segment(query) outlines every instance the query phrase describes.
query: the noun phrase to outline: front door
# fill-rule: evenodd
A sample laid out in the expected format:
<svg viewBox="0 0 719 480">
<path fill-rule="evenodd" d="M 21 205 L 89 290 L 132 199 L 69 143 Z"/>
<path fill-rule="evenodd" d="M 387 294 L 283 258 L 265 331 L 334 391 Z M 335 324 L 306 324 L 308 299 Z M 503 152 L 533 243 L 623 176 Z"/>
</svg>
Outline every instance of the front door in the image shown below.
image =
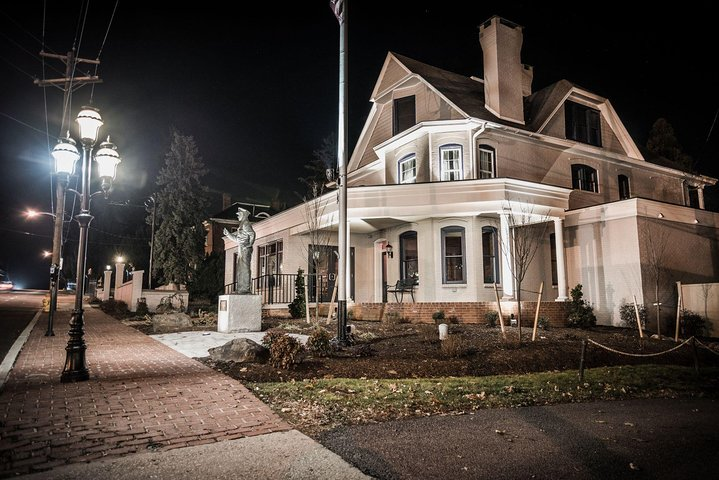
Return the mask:
<svg viewBox="0 0 719 480">
<path fill-rule="evenodd" d="M 339 264 L 338 248 L 335 246 L 310 246 L 308 254 L 308 268 L 309 276 L 308 287 L 309 301 L 330 302 L 337 279 Z M 350 248 L 350 289 L 349 296 L 354 299 L 354 248 Z"/>
</svg>

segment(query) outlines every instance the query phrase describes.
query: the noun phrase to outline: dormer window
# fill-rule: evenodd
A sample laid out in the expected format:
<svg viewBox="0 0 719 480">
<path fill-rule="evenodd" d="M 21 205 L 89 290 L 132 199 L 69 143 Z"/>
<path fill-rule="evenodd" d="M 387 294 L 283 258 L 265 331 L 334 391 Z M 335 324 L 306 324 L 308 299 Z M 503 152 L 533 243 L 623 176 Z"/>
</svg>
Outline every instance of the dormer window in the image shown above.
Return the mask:
<svg viewBox="0 0 719 480">
<path fill-rule="evenodd" d="M 496 174 L 495 165 L 495 149 L 487 145 L 480 145 L 478 148 L 478 166 L 477 164 L 478 178 L 480 179 L 495 178 Z"/>
<path fill-rule="evenodd" d="M 415 103 L 415 96 L 409 96 L 395 99 L 393 103 L 393 136 L 401 132 L 410 128 L 416 124 Z"/>
<path fill-rule="evenodd" d="M 417 173 L 416 157 L 414 154 L 402 158 L 398 163 L 398 179 L 400 184 L 416 183 Z"/>
<path fill-rule="evenodd" d="M 447 145 L 440 147 L 441 171 L 441 180 L 443 181 L 462 180 L 462 164 L 461 160 L 462 156 L 462 150 L 460 145 Z"/>
<path fill-rule="evenodd" d="M 575 141 L 595 146 L 601 147 L 601 119 L 599 111 L 578 103 L 567 101 L 565 103 L 565 122 L 566 138 Z"/>
</svg>

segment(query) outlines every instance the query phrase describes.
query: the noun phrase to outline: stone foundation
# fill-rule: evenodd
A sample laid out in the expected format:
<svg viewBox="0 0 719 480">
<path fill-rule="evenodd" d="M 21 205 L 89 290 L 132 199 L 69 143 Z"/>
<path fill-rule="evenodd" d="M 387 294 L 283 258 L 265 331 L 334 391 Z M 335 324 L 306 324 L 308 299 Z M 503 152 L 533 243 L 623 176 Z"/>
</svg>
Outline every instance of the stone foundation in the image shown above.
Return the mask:
<svg viewBox="0 0 719 480">
<path fill-rule="evenodd" d="M 454 316 L 457 323 L 469 323 L 482 324 L 486 323 L 485 313 L 498 310 L 495 302 L 423 302 L 419 303 L 360 303 L 352 305 L 350 315 L 352 319 L 367 321 L 407 321 L 411 323 L 435 323 L 431 315 L 440 310 L 444 310 L 446 323 L 451 322 Z M 550 326 L 563 327 L 567 325 L 567 310 L 568 304 L 564 302 L 545 301 L 541 302 L 539 316 L 544 317 L 549 321 Z M 523 326 L 527 326 L 533 323 L 537 302 L 522 302 Z M 501 302 L 502 315 L 505 320 L 505 325 L 509 325 L 509 321 L 511 314 L 517 315 L 517 305 L 515 301 Z"/>
</svg>

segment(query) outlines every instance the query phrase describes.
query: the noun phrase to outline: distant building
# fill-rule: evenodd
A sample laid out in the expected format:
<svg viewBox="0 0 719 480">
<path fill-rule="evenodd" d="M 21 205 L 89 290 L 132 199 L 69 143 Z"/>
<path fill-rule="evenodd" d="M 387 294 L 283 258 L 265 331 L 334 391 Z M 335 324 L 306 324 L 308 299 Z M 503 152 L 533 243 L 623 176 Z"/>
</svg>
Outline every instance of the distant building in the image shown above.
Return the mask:
<svg viewBox="0 0 719 480">
<path fill-rule="evenodd" d="M 463 76 L 389 52 L 370 98 L 372 108 L 348 164 L 348 219 L 350 234 L 348 293 L 355 317 L 373 318 L 386 312 L 386 285 L 412 276 L 419 279 L 408 315 L 430 320 L 433 310 L 453 311 L 463 321 L 484 321 L 480 313 L 492 308 L 496 284 L 503 300 L 515 298 L 509 233 L 515 225 L 514 218 L 523 215 L 548 227 L 523 284 L 525 300 L 535 300 L 540 282 L 544 282 L 543 311 L 561 318 L 561 306 L 574 286 L 582 283 L 584 296 L 593 306 L 600 324 L 619 324 L 618 307 L 634 298 L 650 307 L 654 297 L 651 263 L 652 239 L 668 238 L 661 265 L 666 273 L 659 288 L 667 306 L 676 304 L 674 281 L 693 282 L 716 281 L 719 262 L 719 215 L 704 210 L 703 188 L 716 184 L 716 179 L 646 161 L 608 99 L 563 79 L 538 91 L 532 91 L 533 67 L 521 64 L 522 27 L 495 15 L 479 27 L 479 40 L 483 51 L 484 79 Z M 331 244 L 321 250 L 321 267 L 316 273 L 307 253 L 311 227 L 303 204 L 257 222 L 253 278 L 271 274 L 293 274 L 299 269 L 327 277 L 327 293 L 331 292 L 337 269 L 337 192 L 319 198 L 324 210 L 315 224 L 332 231 Z M 226 284 L 232 280 L 232 243 L 226 245 Z"/>
<path fill-rule="evenodd" d="M 238 227 L 237 210 L 240 206 L 250 212 L 250 222 L 255 223 L 269 218 L 273 212 L 270 206 L 250 203 L 239 202 L 229 203 L 229 197 L 223 197 L 223 210 L 213 215 L 208 220 L 202 221 L 206 232 L 205 239 L 205 256 L 209 255 L 213 252 L 220 254 L 225 253 L 225 243 L 223 237 L 223 228 L 230 230 Z"/>
</svg>

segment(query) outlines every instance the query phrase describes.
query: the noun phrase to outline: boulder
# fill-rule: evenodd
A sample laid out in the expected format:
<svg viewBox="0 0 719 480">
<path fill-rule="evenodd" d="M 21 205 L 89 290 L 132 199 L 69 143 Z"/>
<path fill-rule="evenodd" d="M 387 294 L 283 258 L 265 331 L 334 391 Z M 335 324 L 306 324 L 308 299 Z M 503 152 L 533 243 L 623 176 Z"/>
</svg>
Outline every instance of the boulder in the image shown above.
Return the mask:
<svg viewBox="0 0 719 480">
<path fill-rule="evenodd" d="M 231 361 L 241 363 L 247 362 L 262 363 L 266 362 L 269 357 L 269 350 L 263 346 L 247 338 L 236 338 L 221 346 L 212 348 L 208 351 L 212 359 L 216 361 Z"/>
<path fill-rule="evenodd" d="M 187 313 L 176 313 L 155 314 L 152 318 L 153 333 L 168 333 L 181 331 L 190 329 L 192 326 L 192 322 L 191 318 Z"/>
</svg>

